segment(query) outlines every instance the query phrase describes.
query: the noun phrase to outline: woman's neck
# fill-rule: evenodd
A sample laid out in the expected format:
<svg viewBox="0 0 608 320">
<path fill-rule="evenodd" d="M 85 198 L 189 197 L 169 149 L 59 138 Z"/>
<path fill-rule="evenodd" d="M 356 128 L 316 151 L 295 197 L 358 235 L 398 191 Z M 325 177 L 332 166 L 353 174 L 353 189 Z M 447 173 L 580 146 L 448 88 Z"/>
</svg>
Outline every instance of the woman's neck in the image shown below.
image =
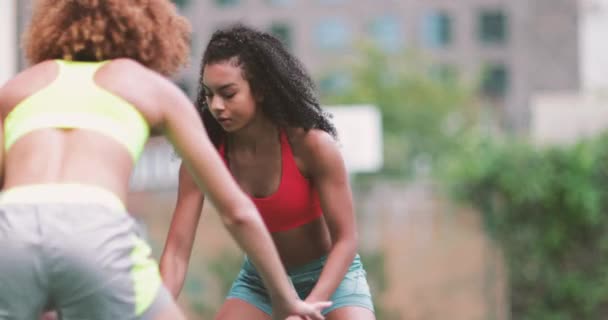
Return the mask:
<svg viewBox="0 0 608 320">
<path fill-rule="evenodd" d="M 279 128 L 269 119 L 263 116 L 256 117 L 256 118 L 246 126 L 235 132 L 228 134 L 229 143 L 232 147 L 249 149 L 254 150 L 259 149 L 259 146 L 277 142 L 279 134 Z"/>
</svg>

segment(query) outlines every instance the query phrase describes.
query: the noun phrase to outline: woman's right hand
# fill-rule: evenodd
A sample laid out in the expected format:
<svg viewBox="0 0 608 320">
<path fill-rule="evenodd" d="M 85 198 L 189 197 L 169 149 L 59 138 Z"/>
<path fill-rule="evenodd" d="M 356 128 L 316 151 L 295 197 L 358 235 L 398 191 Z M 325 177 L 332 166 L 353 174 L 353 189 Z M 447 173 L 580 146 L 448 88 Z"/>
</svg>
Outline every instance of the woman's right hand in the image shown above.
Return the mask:
<svg viewBox="0 0 608 320">
<path fill-rule="evenodd" d="M 296 299 L 291 301 L 283 303 L 279 302 L 273 302 L 272 309 L 272 319 L 275 320 L 298 319 L 313 320 L 322 320 L 326 318 L 321 313 L 322 310 L 331 306 L 332 302 L 331 301 L 311 302 L 306 302 L 299 299 Z"/>
</svg>

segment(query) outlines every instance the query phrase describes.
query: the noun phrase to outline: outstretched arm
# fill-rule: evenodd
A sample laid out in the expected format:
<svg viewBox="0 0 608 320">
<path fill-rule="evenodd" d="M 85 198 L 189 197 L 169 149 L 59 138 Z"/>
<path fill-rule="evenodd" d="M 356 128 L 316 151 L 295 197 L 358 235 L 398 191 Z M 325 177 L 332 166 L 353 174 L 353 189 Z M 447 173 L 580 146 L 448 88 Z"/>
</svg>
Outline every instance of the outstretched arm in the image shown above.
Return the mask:
<svg viewBox="0 0 608 320">
<path fill-rule="evenodd" d="M 179 171 L 179 180 L 177 200 L 164 250 L 160 260 L 160 270 L 164 283 L 176 299 L 182 288 L 187 272 L 196 231 L 202 209 L 204 197 L 200 190 L 185 167 L 181 165 Z"/>
</svg>

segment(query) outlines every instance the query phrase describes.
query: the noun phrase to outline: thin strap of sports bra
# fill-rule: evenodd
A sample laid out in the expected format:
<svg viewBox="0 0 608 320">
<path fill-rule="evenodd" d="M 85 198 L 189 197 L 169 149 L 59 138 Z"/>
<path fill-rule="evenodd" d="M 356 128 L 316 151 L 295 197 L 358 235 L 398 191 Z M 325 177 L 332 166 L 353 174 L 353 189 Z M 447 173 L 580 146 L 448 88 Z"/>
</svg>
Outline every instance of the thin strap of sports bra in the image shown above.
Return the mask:
<svg viewBox="0 0 608 320">
<path fill-rule="evenodd" d="M 218 152 L 222 158 L 222 159 L 227 166 L 228 166 L 228 164 L 225 152 L 226 138 L 226 136 L 224 136 L 221 142 L 218 147 Z"/>
<path fill-rule="evenodd" d="M 55 82 L 65 82 L 69 81 L 70 85 L 74 86 L 91 85 L 101 89 L 94 81 L 94 77 L 97 71 L 103 66 L 111 60 L 103 61 L 96 63 L 82 63 L 71 61 L 59 60 L 55 60 L 59 67 L 58 75 Z"/>
<path fill-rule="evenodd" d="M 289 173 L 289 175 L 300 174 L 299 168 L 298 168 L 294 158 L 293 151 L 286 132 L 285 129 L 280 129 L 281 153 L 282 160 L 283 176 L 285 176 L 285 173 Z"/>
</svg>

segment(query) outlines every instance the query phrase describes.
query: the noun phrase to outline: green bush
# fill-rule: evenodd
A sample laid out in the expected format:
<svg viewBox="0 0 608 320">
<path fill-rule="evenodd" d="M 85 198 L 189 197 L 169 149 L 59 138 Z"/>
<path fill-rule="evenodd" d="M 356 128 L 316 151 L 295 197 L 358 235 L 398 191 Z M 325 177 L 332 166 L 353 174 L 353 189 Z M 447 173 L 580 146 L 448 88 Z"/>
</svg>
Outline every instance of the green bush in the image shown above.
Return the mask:
<svg viewBox="0 0 608 320">
<path fill-rule="evenodd" d="M 502 248 L 508 265 L 511 313 L 512 319 L 605 319 L 608 312 L 608 206 L 608 135 L 597 139 L 584 141 L 572 146 L 542 148 L 518 141 L 503 141 L 475 138 L 464 140 L 457 153 L 443 163 L 439 176 L 450 194 L 457 199 L 471 204 L 478 209 L 489 232 Z"/>
</svg>

